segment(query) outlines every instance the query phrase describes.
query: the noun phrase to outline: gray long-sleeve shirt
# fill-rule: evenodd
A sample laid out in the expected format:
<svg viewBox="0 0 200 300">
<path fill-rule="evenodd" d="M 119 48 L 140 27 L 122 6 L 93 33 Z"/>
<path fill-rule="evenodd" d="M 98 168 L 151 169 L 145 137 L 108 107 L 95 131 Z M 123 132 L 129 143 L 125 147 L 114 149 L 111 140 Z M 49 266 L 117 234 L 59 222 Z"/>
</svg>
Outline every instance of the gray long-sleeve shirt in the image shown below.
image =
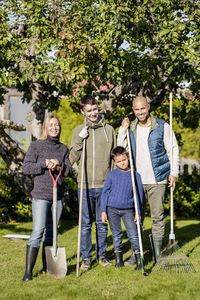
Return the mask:
<svg viewBox="0 0 200 300">
<path fill-rule="evenodd" d="M 46 200 L 53 200 L 53 183 L 49 173 L 49 170 L 46 166 L 46 159 L 57 159 L 61 168 L 61 175 L 57 182 L 58 194 L 58 199 L 61 199 L 64 195 L 64 188 L 63 177 L 67 177 L 71 169 L 71 165 L 69 159 L 69 152 L 66 146 L 58 141 L 57 138 L 49 138 L 46 140 L 39 140 L 32 142 L 26 154 L 24 161 L 23 169 L 23 173 L 27 175 L 34 175 L 34 187 L 31 193 L 32 197 L 37 199 Z M 58 171 L 52 171 L 54 178 L 58 175 Z"/>
</svg>

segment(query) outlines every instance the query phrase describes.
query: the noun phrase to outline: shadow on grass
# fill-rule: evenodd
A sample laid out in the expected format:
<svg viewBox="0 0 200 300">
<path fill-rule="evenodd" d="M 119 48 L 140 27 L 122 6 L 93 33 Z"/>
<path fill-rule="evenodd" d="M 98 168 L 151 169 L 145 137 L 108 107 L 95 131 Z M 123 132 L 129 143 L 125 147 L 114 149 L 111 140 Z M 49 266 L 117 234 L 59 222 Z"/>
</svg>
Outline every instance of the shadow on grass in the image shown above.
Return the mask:
<svg viewBox="0 0 200 300">
<path fill-rule="evenodd" d="M 177 229 L 176 223 L 182 221 L 187 220 L 186 218 L 182 218 L 174 220 L 174 229 L 176 237 L 180 247 L 188 243 L 194 239 L 199 236 L 199 230 L 200 224 L 190 224 Z M 145 265 L 148 265 L 152 260 L 152 254 L 150 242 L 149 237 L 150 232 L 151 234 L 151 228 L 143 230 L 142 234 L 143 246 Z M 78 225 L 78 219 L 61 219 L 59 227 L 59 233 L 63 233 L 68 230 Z M 112 237 L 111 233 L 107 237 L 108 249 L 111 245 L 111 249 L 107 250 L 107 256 L 109 260 L 113 260 L 115 258 L 114 253 Z M 126 255 L 126 253 L 130 252 L 131 246 L 129 241 L 125 230 L 123 230 L 123 254 Z M 169 240 L 170 226 L 170 220 L 166 220 L 165 225 L 165 236 L 163 242 L 163 249 L 167 245 Z M 92 251 L 95 251 L 95 240 L 92 245 Z M 188 254 L 192 253 L 197 246 L 192 248 Z M 73 270 L 76 266 L 70 266 Z M 200 221 L 200 218 L 194 220 Z M 189 217 L 188 220 L 192 220 Z M 96 230 L 93 227 L 92 230 Z"/>
<path fill-rule="evenodd" d="M 200 219 L 194 219 L 195 221 L 199 221 L 199 223 L 197 224 L 191 224 L 178 228 L 176 225 L 176 223 L 181 223 L 181 221 L 187 221 L 186 217 L 185 219 L 181 218 L 180 219 L 176 219 L 174 223 L 174 230 L 176 242 L 177 240 L 180 248 L 181 247 L 186 244 L 188 243 L 197 237 L 199 237 L 200 221 Z M 164 239 L 164 243 L 162 244 L 168 243 L 169 236 L 170 230 L 170 220 L 167 220 L 166 223 L 166 233 Z M 188 218 L 188 222 L 192 220 Z"/>
<path fill-rule="evenodd" d="M 32 226 L 31 224 L 31 228 L 25 228 L 24 226 L 22 227 L 21 228 L 20 223 L 0 223 L 0 230 L 6 230 L 16 234 L 31 234 L 32 230 Z M 67 231 L 72 228 L 77 226 L 77 219 L 61 219 L 59 223 L 58 230 L 59 233 L 62 234 L 66 231 Z M 27 223 L 23 222 L 23 225 Z"/>
<path fill-rule="evenodd" d="M 60 234 L 62 234 L 67 231 L 77 226 L 78 226 L 78 220 L 74 218 L 73 219 L 71 218 L 66 218 L 68 219 L 61 218 L 60 223 L 59 221 L 58 232 Z"/>
<path fill-rule="evenodd" d="M 199 237 L 200 222 L 200 218 L 190 219 L 192 218 L 177 218 L 174 222 L 174 229 L 176 240 L 180 248 L 182 247 L 196 238 Z M 152 253 L 149 239 L 149 235 L 151 232 L 151 228 L 143 230 L 142 238 L 143 240 L 143 246 L 145 265 L 152 263 Z M 23 222 L 23 227 L 18 223 L 7 224 L 1 223 L 0 226 L 0 230 L 4 230 L 18 234 L 30 234 L 32 229 L 33 228 L 26 228 Z M 66 217 L 61 219 L 59 224 L 58 233 L 61 234 L 77 226 L 78 226 L 78 218 L 75 219 L 67 218 Z M 131 247 L 125 230 L 123 230 L 123 252 L 124 256 L 127 256 L 127 252 L 131 254 Z M 109 260 L 115 259 L 114 254 L 112 237 L 111 232 L 108 236 L 108 246 L 109 250 L 107 252 L 107 256 Z M 170 221 L 168 218 L 165 223 L 165 235 L 163 243 L 163 248 L 165 248 L 168 243 L 169 239 L 170 227 Z M 197 248 L 199 244 L 197 244 L 187 251 L 187 255 L 189 255 Z M 76 269 L 76 265 L 69 265 L 68 270 L 69 274 Z M 68 257 L 68 262 L 74 259 L 76 255 L 73 255 L 73 257 Z M 95 253 L 95 240 L 92 245 L 92 249 Z M 184 225 L 185 220 L 187 223 L 187 219 L 190 224 Z M 152 268 L 148 269 L 150 273 Z M 195 223 L 192 223 L 194 219 Z M 96 230 L 93 227 L 92 230 Z"/>
<path fill-rule="evenodd" d="M 0 226 L 0 230 L 7 230 L 12 232 L 16 234 L 30 234 L 32 230 L 32 229 L 21 227 L 20 227 L 18 223 L 7 224 L 5 223 L 1 223 Z"/>
<path fill-rule="evenodd" d="M 181 249 L 184 245 L 185 245 L 189 243 L 198 237 L 199 237 L 200 221 L 200 219 L 198 218 L 194 219 L 195 223 L 179 227 L 175 226 L 178 222 L 180 226 L 182 221 L 187 221 L 187 218 L 178 218 L 174 220 L 174 229 L 175 239 Z M 166 248 L 168 244 L 169 240 L 170 228 L 170 219 L 167 219 L 165 223 L 165 235 L 163 241 L 163 245 L 162 249 Z M 145 251 L 145 264 L 147 264 L 152 261 L 152 252 L 151 250 L 150 243 L 148 240 L 149 244 L 149 251 Z M 188 256 L 198 247 L 200 243 L 198 243 L 189 250 L 191 251 L 187 251 L 187 256 Z M 144 233 L 145 239 L 146 241 L 148 237 L 151 232 L 151 230 L 145 230 Z M 151 272 L 155 264 L 153 264 L 148 271 Z M 188 221 L 192 222 L 192 218 L 188 218 Z M 144 248 L 147 244 L 144 242 Z M 199 223 L 196 223 L 196 221 L 199 221 Z"/>
<path fill-rule="evenodd" d="M 179 227 L 181 228 L 176 227 L 176 223 L 183 221 L 187 221 L 187 220 L 186 218 L 179 218 L 181 219 L 176 219 L 174 222 L 174 230 L 176 241 L 177 241 L 180 248 L 182 247 L 196 238 L 199 237 L 200 222 L 200 218 L 194 219 L 195 221 L 199 221 L 199 223 L 195 224 L 190 224 L 185 226 Z M 152 252 L 149 237 L 150 232 L 151 234 L 151 229 L 152 228 L 143 230 L 142 237 L 143 245 L 144 257 L 145 265 L 149 265 L 148 264 L 153 262 L 152 256 Z M 163 242 L 163 247 L 164 249 L 167 245 L 169 241 L 170 225 L 170 220 L 166 220 L 165 225 L 165 234 Z M 131 247 L 128 239 L 127 241 L 127 235 L 125 229 L 123 232 L 123 240 L 126 240 L 123 244 L 123 254 L 125 254 L 130 251 Z M 107 252 L 108 258 L 113 259 L 114 259 L 114 250 L 112 249 Z M 199 245 L 199 243 L 198 243 L 189 250 L 191 251 L 187 251 L 187 255 L 190 255 Z M 108 238 L 108 245 L 112 245 L 112 237 L 111 234 Z M 154 266 L 154 264 L 152 264 L 153 265 L 147 269 L 150 274 Z M 190 217 L 188 221 L 191 221 Z"/>
</svg>

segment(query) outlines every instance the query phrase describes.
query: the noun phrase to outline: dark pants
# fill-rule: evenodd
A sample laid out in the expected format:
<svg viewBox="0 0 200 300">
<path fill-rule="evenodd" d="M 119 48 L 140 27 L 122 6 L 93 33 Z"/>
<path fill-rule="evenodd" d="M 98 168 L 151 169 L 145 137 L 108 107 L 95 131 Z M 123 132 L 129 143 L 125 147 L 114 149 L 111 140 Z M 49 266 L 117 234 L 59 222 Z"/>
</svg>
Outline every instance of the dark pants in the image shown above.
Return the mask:
<svg viewBox="0 0 200 300">
<path fill-rule="evenodd" d="M 107 213 L 113 240 L 114 249 L 123 247 L 122 246 L 122 242 L 123 236 L 121 224 L 121 218 L 125 226 L 126 231 L 130 241 L 132 249 L 135 251 L 139 249 L 139 245 L 137 229 L 136 224 L 134 220 L 134 213 L 133 209 L 119 209 L 112 207 L 107 207 Z"/>
<path fill-rule="evenodd" d="M 80 247 L 82 258 L 83 259 L 87 258 L 91 260 L 92 256 L 91 249 L 92 251 L 91 231 L 93 220 L 93 215 L 95 211 L 96 236 L 96 246 L 97 260 L 101 256 L 105 256 L 106 252 L 107 244 L 107 224 L 102 223 L 101 218 L 100 200 L 102 191 L 102 188 L 98 188 L 96 189 L 84 189 L 83 192 L 82 215 L 81 239 L 81 245 Z M 79 200 L 80 198 L 80 189 L 78 192 Z"/>
</svg>

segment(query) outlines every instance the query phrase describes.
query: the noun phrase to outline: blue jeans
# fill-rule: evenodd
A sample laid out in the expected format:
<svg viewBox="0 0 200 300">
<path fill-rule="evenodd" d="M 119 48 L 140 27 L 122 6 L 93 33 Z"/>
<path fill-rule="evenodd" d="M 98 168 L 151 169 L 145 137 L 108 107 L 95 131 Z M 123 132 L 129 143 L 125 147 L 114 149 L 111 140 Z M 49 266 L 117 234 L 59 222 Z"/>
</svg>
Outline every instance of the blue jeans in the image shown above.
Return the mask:
<svg viewBox="0 0 200 300">
<path fill-rule="evenodd" d="M 95 221 L 96 227 L 96 245 L 95 247 L 97 255 L 97 260 L 101 256 L 105 256 L 106 252 L 107 244 L 107 224 L 102 223 L 101 218 L 100 200 L 102 191 L 102 188 L 97 188 L 95 189 L 83 189 L 83 193 L 82 214 L 81 239 L 81 243 L 80 247 L 82 259 L 92 259 L 92 255 L 91 250 L 92 250 L 91 231 L 93 221 L 93 217 L 94 211 L 96 217 Z M 80 190 L 78 190 L 78 196 L 80 200 Z"/>
<path fill-rule="evenodd" d="M 52 212 L 53 202 L 48 200 L 34 199 L 33 198 L 32 205 L 32 210 L 33 228 L 28 244 L 28 245 L 33 247 L 38 248 L 40 247 L 40 243 L 42 239 L 44 233 L 45 231 L 44 242 L 47 245 L 52 245 L 53 241 L 53 229 L 52 216 Z M 59 221 L 62 211 L 63 207 L 64 198 L 62 199 L 57 201 L 57 223 L 58 225 Z"/>
<path fill-rule="evenodd" d="M 139 249 L 139 245 L 137 229 L 136 224 L 134 220 L 134 213 L 133 209 L 119 209 L 112 207 L 107 207 L 107 213 L 110 227 L 112 234 L 114 249 L 118 248 L 122 248 L 122 242 L 123 236 L 121 224 L 121 218 L 125 226 L 126 231 L 130 241 L 132 249 L 135 251 Z"/>
</svg>

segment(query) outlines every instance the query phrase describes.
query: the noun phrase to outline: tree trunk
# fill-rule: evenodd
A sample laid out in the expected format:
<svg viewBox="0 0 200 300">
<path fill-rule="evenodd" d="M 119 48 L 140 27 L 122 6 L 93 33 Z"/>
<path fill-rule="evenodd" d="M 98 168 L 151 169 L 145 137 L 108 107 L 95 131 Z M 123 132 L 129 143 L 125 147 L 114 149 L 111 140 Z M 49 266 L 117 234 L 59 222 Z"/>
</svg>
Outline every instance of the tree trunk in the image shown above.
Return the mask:
<svg viewBox="0 0 200 300">
<path fill-rule="evenodd" d="M 13 123 L 14 122 L 6 121 L 0 121 L 0 154 L 3 159 L 7 165 L 9 169 L 10 173 L 21 187 L 26 194 L 30 196 L 30 193 L 33 187 L 33 181 L 31 176 L 24 175 L 22 171 L 22 167 L 25 154 L 24 152 L 12 138 L 5 132 L 5 128 L 9 127 L 16 130 L 22 130 L 19 128 L 23 128 L 23 125 L 19 125 L 19 127 L 17 128 L 18 125 Z"/>
<path fill-rule="evenodd" d="M 39 138 L 41 134 L 42 125 L 45 117 L 45 113 L 46 107 L 48 100 L 48 92 L 42 91 L 40 83 L 34 80 L 34 78 L 33 78 L 31 83 L 30 84 L 31 93 L 33 102 L 31 109 L 27 115 L 27 118 L 26 118 L 29 123 L 29 125 L 33 141 L 34 140 L 39 139 Z"/>
</svg>

